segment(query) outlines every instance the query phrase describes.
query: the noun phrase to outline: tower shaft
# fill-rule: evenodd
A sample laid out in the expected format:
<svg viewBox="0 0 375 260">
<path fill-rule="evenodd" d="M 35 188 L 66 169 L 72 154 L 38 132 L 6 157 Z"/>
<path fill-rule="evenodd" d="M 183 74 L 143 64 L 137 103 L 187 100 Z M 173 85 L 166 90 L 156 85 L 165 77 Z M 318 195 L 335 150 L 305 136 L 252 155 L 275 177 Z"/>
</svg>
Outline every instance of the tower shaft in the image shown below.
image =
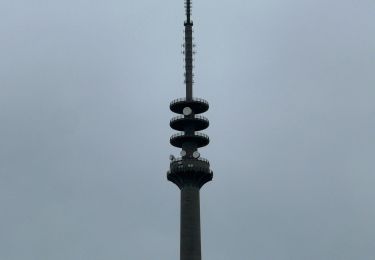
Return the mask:
<svg viewBox="0 0 375 260">
<path fill-rule="evenodd" d="M 200 115 L 209 109 L 209 105 L 206 100 L 199 98 L 193 97 L 193 57 L 194 53 L 193 34 L 193 23 L 191 20 L 191 0 L 185 0 L 186 14 L 187 18 L 184 24 L 185 28 L 184 54 L 185 62 L 185 73 L 186 97 L 174 100 L 170 103 L 170 108 L 172 112 L 179 114 L 171 119 L 170 124 L 171 128 L 180 132 L 171 136 L 170 141 L 172 145 L 181 149 L 180 153 L 182 157 L 176 158 L 171 154 L 170 161 L 170 167 L 167 173 L 167 179 L 179 187 L 181 195 L 180 252 L 180 260 L 201 260 L 201 237 L 200 214 L 200 188 L 206 183 L 212 180 L 213 176 L 209 161 L 201 157 L 198 149 L 209 145 L 209 137 L 205 134 L 198 131 L 206 129 L 209 125 L 208 119 Z"/>
<path fill-rule="evenodd" d="M 181 230 L 180 237 L 181 235 L 180 244 L 180 260 L 201 260 L 201 243 L 200 220 L 200 208 L 199 187 L 193 186 L 185 186 L 181 191 Z"/>
</svg>

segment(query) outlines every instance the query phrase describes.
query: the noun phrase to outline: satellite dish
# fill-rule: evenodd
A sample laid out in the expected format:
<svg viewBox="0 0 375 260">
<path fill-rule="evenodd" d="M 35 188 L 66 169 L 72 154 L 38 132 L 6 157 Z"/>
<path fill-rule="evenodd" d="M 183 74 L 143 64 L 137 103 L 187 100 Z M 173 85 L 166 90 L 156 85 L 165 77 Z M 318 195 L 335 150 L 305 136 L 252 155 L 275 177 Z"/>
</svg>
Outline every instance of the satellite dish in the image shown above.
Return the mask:
<svg viewBox="0 0 375 260">
<path fill-rule="evenodd" d="M 180 153 L 180 154 L 182 157 L 186 156 L 186 151 L 184 150 L 183 149 Z"/>
<path fill-rule="evenodd" d="M 185 107 L 183 110 L 183 114 L 186 116 L 187 116 L 191 115 L 192 111 L 193 110 L 189 107 Z"/>
<path fill-rule="evenodd" d="M 197 159 L 200 157 L 200 153 L 197 151 L 196 150 L 193 154 L 193 156 L 196 160 Z"/>
<path fill-rule="evenodd" d="M 175 156 L 174 155 L 170 155 L 169 157 L 170 161 L 174 161 L 175 160 Z"/>
</svg>

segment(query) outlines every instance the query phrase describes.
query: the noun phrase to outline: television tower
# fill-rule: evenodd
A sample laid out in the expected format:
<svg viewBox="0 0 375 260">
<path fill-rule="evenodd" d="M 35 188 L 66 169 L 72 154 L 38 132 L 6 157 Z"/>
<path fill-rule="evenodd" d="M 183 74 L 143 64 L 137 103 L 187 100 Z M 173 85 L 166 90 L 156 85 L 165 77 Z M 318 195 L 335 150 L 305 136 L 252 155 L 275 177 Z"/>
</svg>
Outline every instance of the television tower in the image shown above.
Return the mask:
<svg viewBox="0 0 375 260">
<path fill-rule="evenodd" d="M 200 188 L 206 183 L 212 180 L 213 176 L 208 160 L 201 158 L 197 149 L 209 145 L 209 136 L 198 131 L 206 129 L 209 125 L 208 119 L 200 115 L 208 110 L 209 106 L 208 102 L 200 98 L 193 98 L 193 57 L 194 53 L 193 34 L 193 23 L 191 19 L 191 0 L 185 0 L 186 16 L 186 21 L 184 22 L 185 32 L 184 52 L 185 60 L 185 73 L 186 97 L 174 100 L 170 104 L 170 110 L 179 115 L 171 119 L 170 124 L 171 128 L 180 132 L 171 136 L 170 141 L 172 145 L 181 149 L 181 158 L 176 158 L 171 155 L 170 160 L 170 168 L 167 174 L 167 179 L 177 185 L 181 191 L 180 256 L 180 260 L 201 260 L 201 243 L 200 220 Z"/>
</svg>

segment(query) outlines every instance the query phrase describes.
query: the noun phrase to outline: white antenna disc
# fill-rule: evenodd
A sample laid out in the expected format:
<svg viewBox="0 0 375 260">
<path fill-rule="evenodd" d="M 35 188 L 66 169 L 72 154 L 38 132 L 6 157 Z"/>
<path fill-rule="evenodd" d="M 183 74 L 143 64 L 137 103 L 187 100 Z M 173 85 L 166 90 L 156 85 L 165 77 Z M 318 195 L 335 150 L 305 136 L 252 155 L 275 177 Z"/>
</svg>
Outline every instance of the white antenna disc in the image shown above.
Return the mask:
<svg viewBox="0 0 375 260">
<path fill-rule="evenodd" d="M 183 114 L 186 116 L 190 115 L 192 113 L 192 109 L 189 107 L 185 107 L 183 110 Z"/>
</svg>

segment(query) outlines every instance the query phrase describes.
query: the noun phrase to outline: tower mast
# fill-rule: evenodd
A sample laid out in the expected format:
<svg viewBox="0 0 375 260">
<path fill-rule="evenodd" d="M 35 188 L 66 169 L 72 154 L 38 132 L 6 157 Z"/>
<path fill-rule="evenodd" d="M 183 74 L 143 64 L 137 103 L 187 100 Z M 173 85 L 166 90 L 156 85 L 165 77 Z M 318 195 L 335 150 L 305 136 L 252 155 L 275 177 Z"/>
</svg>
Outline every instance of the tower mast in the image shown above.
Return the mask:
<svg viewBox="0 0 375 260">
<path fill-rule="evenodd" d="M 193 35 L 192 37 L 193 31 L 193 23 L 191 20 L 191 2 L 190 0 L 186 0 L 185 4 L 186 12 L 186 20 L 184 24 L 185 28 L 185 41 L 184 45 L 185 63 L 185 74 L 186 94 L 186 98 L 187 100 L 191 100 L 193 95 Z"/>
<path fill-rule="evenodd" d="M 193 35 L 193 23 L 191 20 L 191 0 L 185 0 L 186 14 L 187 18 L 184 24 L 185 28 L 185 41 L 184 45 L 186 97 L 174 100 L 170 104 L 170 110 L 179 115 L 171 119 L 169 127 L 180 132 L 171 136 L 170 141 L 172 145 L 181 149 L 181 158 L 171 157 L 170 167 L 167 173 L 167 179 L 177 185 L 181 192 L 181 204 L 180 245 L 180 260 L 201 260 L 201 238 L 200 215 L 200 189 L 206 183 L 212 180 L 213 174 L 210 168 L 210 164 L 208 160 L 200 157 L 198 149 L 209 144 L 209 138 L 205 133 L 197 132 L 208 128 L 209 122 L 207 118 L 200 115 L 209 109 L 209 105 L 207 101 L 200 98 L 193 98 Z"/>
</svg>

